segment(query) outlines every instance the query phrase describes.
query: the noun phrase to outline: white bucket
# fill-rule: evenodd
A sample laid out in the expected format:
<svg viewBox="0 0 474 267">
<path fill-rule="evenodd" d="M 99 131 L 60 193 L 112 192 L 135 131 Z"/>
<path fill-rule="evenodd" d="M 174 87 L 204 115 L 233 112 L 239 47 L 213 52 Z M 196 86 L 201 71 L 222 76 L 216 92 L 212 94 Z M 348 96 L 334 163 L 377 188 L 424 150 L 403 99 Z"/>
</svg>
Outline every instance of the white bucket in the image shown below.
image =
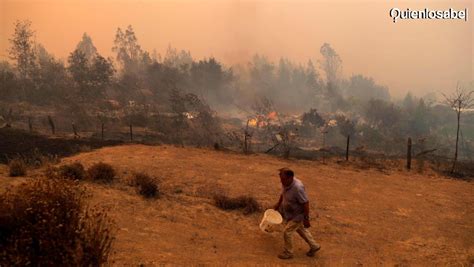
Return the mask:
<svg viewBox="0 0 474 267">
<path fill-rule="evenodd" d="M 272 232 L 276 230 L 276 226 L 282 223 L 283 219 L 280 213 L 277 211 L 273 209 L 267 209 L 265 212 L 261 222 L 259 226 L 262 231 L 265 232 Z"/>
</svg>

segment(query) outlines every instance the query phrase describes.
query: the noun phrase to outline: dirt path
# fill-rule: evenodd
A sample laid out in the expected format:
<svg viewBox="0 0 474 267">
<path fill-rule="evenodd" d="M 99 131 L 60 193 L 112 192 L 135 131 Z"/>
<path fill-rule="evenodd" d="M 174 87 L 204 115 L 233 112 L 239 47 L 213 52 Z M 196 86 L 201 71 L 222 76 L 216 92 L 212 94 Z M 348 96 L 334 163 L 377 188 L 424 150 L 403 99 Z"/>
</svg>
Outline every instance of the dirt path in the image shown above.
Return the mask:
<svg viewBox="0 0 474 267">
<path fill-rule="evenodd" d="M 96 162 L 103 161 L 111 164 L 117 169 L 122 180 L 111 186 L 88 184 L 93 193 L 93 202 L 110 208 L 110 214 L 116 219 L 119 228 L 112 258 L 116 266 L 144 264 L 148 265 L 171 264 L 268 265 L 287 264 L 321 266 L 390 265 L 468 265 L 474 263 L 474 184 L 431 175 L 427 176 L 396 171 L 386 174 L 373 170 L 363 170 L 335 164 L 323 165 L 317 162 L 285 160 L 263 155 L 243 155 L 200 149 L 157 146 L 130 145 L 105 148 L 67 158 L 61 162 L 81 161 L 86 167 Z M 313 218 L 311 231 L 323 248 L 314 259 L 304 256 L 307 248 L 304 242 L 296 236 L 294 260 L 282 261 L 276 257 L 284 242 L 280 233 L 264 234 L 257 228 L 262 214 L 244 216 L 240 211 L 228 212 L 215 208 L 210 200 L 211 194 L 217 190 L 223 190 L 231 196 L 250 194 L 266 207 L 271 206 L 277 200 L 280 188 L 276 169 L 287 166 L 293 168 L 298 178 L 304 182 L 309 195 Z M 142 171 L 160 178 L 162 195 L 159 200 L 145 201 L 124 183 L 133 171 Z M 12 178 L 1 178 L 1 186 L 12 183 Z"/>
</svg>

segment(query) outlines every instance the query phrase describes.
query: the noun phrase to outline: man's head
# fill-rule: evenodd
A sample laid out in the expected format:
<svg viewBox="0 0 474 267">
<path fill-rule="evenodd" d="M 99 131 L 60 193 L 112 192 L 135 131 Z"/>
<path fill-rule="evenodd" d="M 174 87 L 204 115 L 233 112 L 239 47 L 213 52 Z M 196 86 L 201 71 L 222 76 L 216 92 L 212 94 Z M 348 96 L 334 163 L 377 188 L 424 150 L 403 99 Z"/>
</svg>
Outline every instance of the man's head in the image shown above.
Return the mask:
<svg viewBox="0 0 474 267">
<path fill-rule="evenodd" d="M 280 171 L 279 172 L 280 180 L 283 186 L 286 186 L 284 187 L 291 185 L 291 184 L 293 181 L 294 173 L 291 169 L 287 168 L 282 168 L 278 170 Z"/>
</svg>

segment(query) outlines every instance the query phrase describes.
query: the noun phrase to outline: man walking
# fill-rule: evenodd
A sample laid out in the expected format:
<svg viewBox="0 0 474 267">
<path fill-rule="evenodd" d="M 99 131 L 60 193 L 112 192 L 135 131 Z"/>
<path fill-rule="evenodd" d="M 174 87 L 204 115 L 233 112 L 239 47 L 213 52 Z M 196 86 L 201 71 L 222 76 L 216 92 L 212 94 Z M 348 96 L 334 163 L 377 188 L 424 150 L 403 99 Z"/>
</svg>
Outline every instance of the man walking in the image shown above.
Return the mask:
<svg viewBox="0 0 474 267">
<path fill-rule="evenodd" d="M 316 243 L 308 229 L 310 227 L 309 214 L 309 203 L 304 186 L 301 181 L 294 176 L 294 172 L 287 168 L 281 168 L 279 173 L 280 179 L 283 189 L 278 202 L 275 206 L 274 209 L 281 212 L 286 223 L 284 234 L 284 243 L 285 241 L 284 251 L 277 256 L 281 259 L 289 259 L 293 258 L 293 235 L 295 231 L 301 236 L 310 247 L 310 249 L 306 255 L 310 257 L 314 256 L 316 252 L 320 249 L 320 245 Z"/>
</svg>

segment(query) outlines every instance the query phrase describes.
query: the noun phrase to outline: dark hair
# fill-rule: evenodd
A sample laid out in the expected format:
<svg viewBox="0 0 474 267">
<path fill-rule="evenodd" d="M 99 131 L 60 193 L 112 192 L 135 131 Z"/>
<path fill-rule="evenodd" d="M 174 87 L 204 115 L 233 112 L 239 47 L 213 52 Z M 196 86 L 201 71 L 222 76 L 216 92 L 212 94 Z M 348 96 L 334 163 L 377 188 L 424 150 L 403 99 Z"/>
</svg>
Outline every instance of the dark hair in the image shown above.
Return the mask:
<svg viewBox="0 0 474 267">
<path fill-rule="evenodd" d="M 280 173 L 283 173 L 285 176 L 290 177 L 294 177 L 294 173 L 291 169 L 287 168 L 283 168 L 279 169 Z"/>
</svg>

